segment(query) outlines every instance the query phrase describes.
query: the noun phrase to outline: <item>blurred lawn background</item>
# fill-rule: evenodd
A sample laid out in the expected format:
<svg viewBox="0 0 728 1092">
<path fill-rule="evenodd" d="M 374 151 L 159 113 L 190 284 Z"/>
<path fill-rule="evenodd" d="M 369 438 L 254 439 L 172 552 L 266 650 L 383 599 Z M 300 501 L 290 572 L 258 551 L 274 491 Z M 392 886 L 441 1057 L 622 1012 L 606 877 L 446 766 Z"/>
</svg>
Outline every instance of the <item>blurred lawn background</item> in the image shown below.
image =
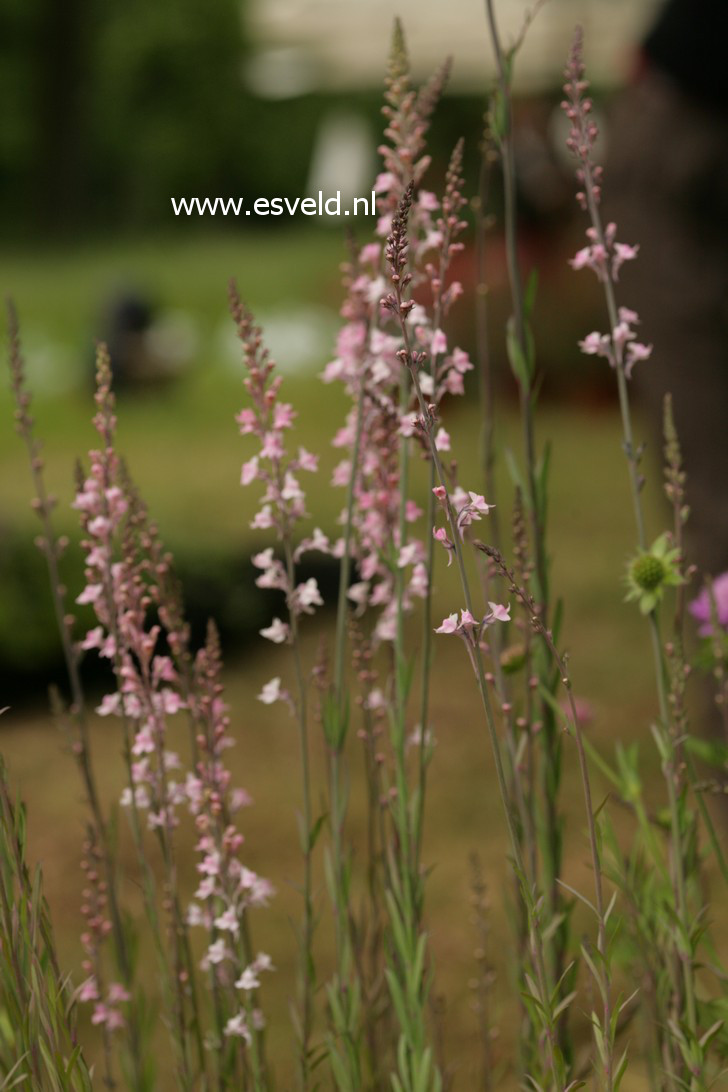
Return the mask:
<svg viewBox="0 0 728 1092">
<path fill-rule="evenodd" d="M 296 947 L 289 919 L 298 917 L 300 869 L 294 812 L 299 798 L 297 742 L 287 715 L 254 700 L 264 681 L 286 671 L 285 652 L 252 639 L 273 614 L 273 601 L 254 588 L 249 554 L 270 543 L 249 528 L 255 497 L 239 487 L 239 464 L 252 453 L 232 420 L 244 401 L 240 359 L 226 305 L 226 280 L 234 275 L 286 375 L 284 393 L 300 412 L 295 439 L 321 455 L 321 471 L 307 482 L 312 521 L 331 534 L 343 498 L 327 484 L 338 455 L 328 443 L 347 409 L 339 391 L 316 378 L 333 352 L 340 298 L 338 265 L 346 255 L 342 229 L 304 221 L 241 227 L 173 219 L 170 194 L 299 196 L 307 190 L 317 138 L 331 110 L 358 116 L 372 129 L 372 166 L 389 17 L 371 20 L 357 56 L 369 57 L 349 78 L 335 38 L 311 37 L 312 18 L 334 13 L 323 4 L 253 4 L 242 21 L 235 4 L 186 1 L 179 10 L 110 3 L 79 38 L 86 4 L 73 0 L 61 18 L 39 0 L 2 12 L 18 46 L 0 32 L 0 71 L 14 107 L 0 142 L 3 196 L 0 284 L 18 306 L 39 435 L 45 440 L 48 484 L 59 497 L 57 528 L 75 538 L 76 518 L 70 508 L 74 461 L 91 446 L 93 340 L 103 333 L 108 300 L 129 288 L 151 302 L 160 338 L 181 365 L 174 380 L 124 391 L 119 398 L 119 444 L 167 544 L 175 552 L 198 634 L 209 611 L 221 622 L 237 748 L 230 754 L 236 782 L 250 790 L 256 805 L 243 815 L 248 863 L 271 879 L 279 894 L 254 923 L 256 944 L 270 952 L 279 971 L 264 984 L 272 1056 L 282 1090 L 290 1087 L 293 1055 L 287 1003 L 294 990 Z M 552 50 L 526 66 L 518 109 L 523 132 L 537 135 L 542 174 L 523 190 L 525 264 L 541 268 L 534 327 L 545 388 L 538 421 L 539 443 L 553 443 L 549 545 L 553 560 L 553 585 L 567 605 L 563 636 L 578 694 L 593 705 L 590 738 L 608 755 L 616 739 L 644 741 L 645 775 L 657 792 L 659 773 L 648 731 L 655 708 L 647 633 L 635 610 L 623 604 L 622 572 L 635 540 L 619 426 L 608 373 L 578 357 L 575 341 L 598 325 L 602 310 L 596 288 L 565 265 L 584 231 L 572 214 L 571 182 L 548 141 L 559 76 L 573 21 L 586 17 L 598 31 L 601 5 L 554 2 L 540 18 Z M 479 852 L 492 899 L 490 955 L 496 971 L 497 1057 L 508 1057 L 517 1006 L 508 964 L 510 892 L 503 825 L 474 684 L 458 641 L 438 643 L 432 716 L 437 745 L 431 772 L 425 859 L 434 869 L 429 883 L 429 912 L 448 1063 L 461 1090 L 474 1088 L 478 1029 L 470 1005 L 478 937 L 470 919 L 468 856 Z M 34 548 L 29 475 L 23 447 L 13 432 L 11 398 L 4 384 L 0 396 L 0 706 L 13 701 L 0 726 L 0 745 L 28 807 L 30 852 L 41 862 L 65 968 L 79 967 L 78 863 L 84 818 L 76 772 L 47 711 L 46 682 L 61 678 L 42 558 Z M 451 13 L 448 35 L 417 18 L 413 56 L 453 50 L 466 40 L 469 58 L 433 129 L 433 186 L 441 178 L 449 148 L 463 131 L 468 141 L 468 177 L 472 192 L 488 68 L 479 69 L 472 41 Z M 508 313 L 502 241 L 495 226 L 489 245 L 491 337 L 498 392 L 497 442 L 520 452 L 519 429 L 503 353 L 503 323 Z M 576 758 L 566 746 L 563 798 L 567 822 L 567 881 L 584 890 L 590 882 Z M 463 404 L 448 406 L 445 419 L 466 486 L 480 488 L 478 395 L 472 385 Z M 652 6 L 615 4 L 596 70 L 610 72 L 608 48 L 622 50 Z M 121 786 L 120 743 L 112 724 L 98 723 L 93 736 L 100 777 L 112 800 Z M 457 342 L 472 351 L 474 256 L 469 246 L 458 272 L 468 291 L 454 315 Z M 639 421 L 638 436 L 650 436 L 648 503 L 651 533 L 661 529 L 655 422 Z M 365 853 L 357 742 L 351 740 L 351 835 L 358 855 Z M 453 575 L 440 566 L 436 615 L 461 605 Z M 331 958 L 323 881 L 317 894 L 324 920 L 316 940 L 322 981 Z M 331 621 L 324 613 L 306 628 L 310 663 Z M 72 546 L 65 571 L 72 596 L 80 589 L 79 552 Z M 498 501 L 507 524 L 512 489 L 500 459 Z M 518 26 L 524 5 L 505 4 L 508 26 Z M 314 732 L 315 767 L 323 772 L 322 745 Z M 50 42 L 53 19 L 60 18 L 61 39 Z M 355 27 L 338 14 L 337 34 Z M 63 144 L 76 120 L 78 141 Z M 624 1087 L 641 1088 L 638 1073 Z"/>
</svg>

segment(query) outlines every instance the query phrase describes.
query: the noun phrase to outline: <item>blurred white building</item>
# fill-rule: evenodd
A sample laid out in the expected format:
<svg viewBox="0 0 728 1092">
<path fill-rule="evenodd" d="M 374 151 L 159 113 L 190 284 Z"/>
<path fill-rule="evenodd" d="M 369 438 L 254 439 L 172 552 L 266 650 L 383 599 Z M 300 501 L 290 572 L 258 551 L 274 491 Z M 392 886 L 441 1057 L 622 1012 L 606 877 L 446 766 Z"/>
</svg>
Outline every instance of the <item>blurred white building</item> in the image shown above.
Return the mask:
<svg viewBox="0 0 728 1092">
<path fill-rule="evenodd" d="M 485 90 L 495 74 L 483 0 L 359 0 L 249 0 L 250 27 L 260 51 L 248 74 L 253 89 L 272 97 L 286 97 L 311 90 L 337 91 L 380 86 L 392 21 L 396 14 L 404 24 L 415 78 L 424 78 L 450 53 L 455 60 L 451 88 L 463 91 Z M 559 83 L 575 25 L 584 27 L 587 59 L 591 80 L 606 87 L 620 83 L 629 70 L 635 42 L 639 41 L 659 4 L 658 0 L 545 0 L 530 27 L 516 67 L 516 86 L 519 91 L 536 91 Z M 516 39 L 528 11 L 532 11 L 538 0 L 496 0 L 497 15 L 504 46 Z"/>
</svg>

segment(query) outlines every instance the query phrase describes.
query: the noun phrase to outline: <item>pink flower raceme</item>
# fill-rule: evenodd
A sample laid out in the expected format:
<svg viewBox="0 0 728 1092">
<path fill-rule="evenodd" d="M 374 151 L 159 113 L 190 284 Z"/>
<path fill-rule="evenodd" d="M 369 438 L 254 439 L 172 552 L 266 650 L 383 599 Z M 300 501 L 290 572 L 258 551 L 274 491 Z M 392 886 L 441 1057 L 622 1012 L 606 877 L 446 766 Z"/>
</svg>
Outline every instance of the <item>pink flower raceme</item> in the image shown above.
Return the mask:
<svg viewBox="0 0 728 1092">
<path fill-rule="evenodd" d="M 649 359 L 653 347 L 637 341 L 633 326 L 640 321 L 636 312 L 621 306 L 615 319 L 614 287 L 621 265 L 637 257 L 639 246 L 617 242 L 617 225 L 611 222 L 603 229 L 599 210 L 602 168 L 594 162 L 594 147 L 598 131 L 592 115 L 592 100 L 587 97 L 588 83 L 584 78 L 581 29 L 577 31 L 566 72 L 565 99 L 562 106 L 571 124 L 567 146 L 578 161 L 577 180 L 580 186 L 577 197 L 580 206 L 589 212 L 592 223 L 586 232 L 589 243 L 577 253 L 570 263 L 575 270 L 590 268 L 605 286 L 612 328 L 609 333 L 593 332 L 579 343 L 582 353 L 601 356 L 630 379 L 634 364 Z"/>
<path fill-rule="evenodd" d="M 599 240 L 598 233 L 594 227 L 587 228 L 586 234 L 590 241 L 590 245 L 580 250 L 568 263 L 576 270 L 590 268 L 595 272 L 599 280 L 605 281 L 608 273 L 615 282 L 618 278 L 618 272 L 624 262 L 634 260 L 637 256 L 640 246 L 624 244 L 616 241 L 616 223 L 610 222 L 605 229 L 603 235 L 603 242 Z"/>
<path fill-rule="evenodd" d="M 453 491 L 449 499 L 455 518 L 455 524 L 462 540 L 465 530 L 475 521 L 479 521 L 483 515 L 487 515 L 494 506 L 487 503 L 483 496 L 472 491 L 466 493 L 459 485 Z M 454 545 L 450 539 L 446 529 L 434 527 L 433 536 L 448 552 L 448 565 L 451 563 L 454 549 Z M 448 497 L 447 491 L 444 486 L 438 486 L 433 489 L 433 493 L 445 515 L 449 520 Z"/>
<path fill-rule="evenodd" d="M 77 602 L 90 605 L 97 620 L 81 644 L 112 661 L 117 689 L 103 698 L 97 713 L 122 719 L 128 740 L 129 782 L 121 802 L 135 813 L 146 808 L 148 828 L 163 842 L 165 863 L 173 858 L 173 831 L 183 814 L 190 815 L 198 832 L 199 870 L 203 877 L 197 892 L 198 901 L 185 920 L 178 908 L 170 872 L 165 877 L 171 893 L 165 904 L 170 912 L 175 961 L 188 975 L 183 934 L 186 924 L 197 924 L 238 937 L 247 908 L 264 904 L 271 892 L 270 884 L 244 867 L 239 857 L 243 839 L 231 819 L 237 808 L 250 801 L 244 790 L 232 788 L 222 752 L 232 744 L 220 680 L 221 666 L 216 632 L 210 627 L 207 642 L 193 664 L 188 647 L 188 631 L 170 574 L 170 562 L 114 448 L 115 416 L 108 355 L 99 350 L 95 425 L 101 438 L 101 448 L 90 452 L 90 472 L 79 484 L 75 503 L 85 532 L 86 585 Z M 127 999 L 123 986 L 112 983 L 104 995 L 98 944 L 111 928 L 103 909 L 105 896 L 96 867 L 87 867 L 88 887 L 84 893 L 86 969 L 88 976 L 81 995 L 95 1004 L 92 1020 L 109 1032 L 124 1023 L 119 1005 Z M 193 727 L 193 769 L 184 774 L 178 752 L 169 748 L 170 720 L 185 710 Z M 220 955 L 240 974 L 249 961 L 246 952 L 234 943 Z M 220 951 L 212 937 L 206 959 L 213 965 Z M 163 635 L 171 655 L 159 650 Z M 279 424 L 290 417 L 288 410 L 277 418 Z"/>
<path fill-rule="evenodd" d="M 709 637 L 713 635 L 713 612 L 710 589 L 706 586 L 689 606 L 690 613 L 700 622 L 699 632 L 701 636 Z M 728 570 L 712 580 L 712 594 L 715 600 L 715 608 L 718 624 L 728 630 Z"/>
<path fill-rule="evenodd" d="M 625 375 L 630 379 L 632 369 L 635 363 L 650 358 L 652 346 L 638 342 L 631 325 L 640 322 L 637 313 L 626 307 L 620 307 L 618 311 L 619 321 L 613 330 L 611 337 L 594 331 L 579 343 L 580 350 L 586 355 L 597 355 L 605 358 L 614 369 L 620 362 L 623 367 Z"/>
<path fill-rule="evenodd" d="M 161 552 L 154 529 L 149 527 L 144 509 L 115 450 L 115 413 L 108 356 L 102 348 L 99 352 L 95 425 L 103 445 L 89 453 L 91 471 L 80 483 L 74 504 L 86 535 L 84 540 L 86 584 L 76 602 L 92 606 L 98 624 L 91 628 L 82 642 L 83 649 L 94 649 L 112 661 L 118 689 L 103 698 L 98 713 L 121 717 L 132 734 L 130 780 L 121 803 L 147 809 L 149 827 L 170 829 L 177 824 L 176 808 L 186 801 L 181 786 L 167 775 L 180 764 L 176 752 L 167 749 L 167 719 L 186 707 L 179 676 L 171 658 L 157 650 L 163 627 L 149 616 L 156 605 L 160 620 L 168 620 L 166 634 L 170 647 L 182 651 L 187 638 L 176 609 L 164 604 L 163 587 L 168 576 L 169 559 Z"/>
<path fill-rule="evenodd" d="M 187 914 L 187 924 L 206 928 L 210 940 L 202 962 L 206 969 L 214 968 L 220 983 L 226 981 L 231 971 L 234 976 L 243 974 L 250 961 L 243 923 L 249 909 L 266 905 L 273 892 L 269 882 L 244 866 L 239 853 L 245 839 L 234 825 L 234 813 L 239 806 L 250 802 L 248 797 L 231 790 L 230 775 L 223 761 L 223 753 L 231 744 L 228 709 L 222 698 L 220 650 L 216 630 L 211 625 L 205 647 L 197 654 L 194 670 L 195 682 L 193 709 L 198 727 L 197 744 L 199 756 L 195 773 L 187 778 L 186 793 L 199 837 L 197 848 L 199 856 L 197 867 L 201 880 Z M 226 1032 L 248 1038 L 250 1013 L 241 1006 L 229 1019 L 238 1030 Z M 273 968 L 268 957 L 260 957 L 260 970 Z"/>
<path fill-rule="evenodd" d="M 273 530 L 291 556 L 291 565 L 274 558 L 271 547 L 254 556 L 253 563 L 263 571 L 256 581 L 257 586 L 278 589 L 285 593 L 289 612 L 293 615 L 314 614 L 314 608 L 324 604 L 314 578 L 296 586 L 292 583 L 293 565 L 304 548 L 331 551 L 327 538 L 318 530 L 292 554 L 292 542 L 296 526 L 305 516 L 305 494 L 298 476 L 300 472 L 317 472 L 319 458 L 300 445 L 295 456 L 288 455 L 285 434 L 292 428 L 296 415 L 291 405 L 279 400 L 281 377 L 274 374 L 276 366 L 263 344 L 261 332 L 239 299 L 235 285 L 230 285 L 231 309 L 243 348 L 244 362 L 247 372 L 243 382 L 253 404 L 236 415 L 241 434 L 254 436 L 260 445 L 260 450 L 243 464 L 240 484 L 247 486 L 259 481 L 264 486 L 259 509 L 251 523 L 253 529 Z M 260 632 L 273 643 L 282 643 L 289 638 L 290 625 L 276 618 L 270 626 Z"/>
<path fill-rule="evenodd" d="M 410 298 L 401 304 L 411 343 L 423 365 L 418 382 L 435 409 L 446 394 L 463 394 L 465 374 L 473 367 L 465 351 L 449 345 L 441 323 L 462 289 L 458 283 L 445 284 L 449 260 L 462 247 L 456 238 L 465 226 L 459 215 L 463 206 L 460 145 L 453 155 L 441 204 L 429 190 L 414 191 L 430 162 L 423 152 L 428 119 L 448 73 L 446 65 L 419 94 L 411 88 L 408 63 L 400 28 L 396 26 L 387 84 L 385 112 L 389 122 L 382 147 L 383 169 L 375 183 L 380 216 L 377 233 L 387 237 L 386 248 L 378 243 L 364 245 L 345 268 L 347 298 L 341 310 L 347 322 L 337 341 L 337 357 L 324 369 L 324 381 L 342 380 L 354 404 L 333 444 L 348 450 L 334 472 L 333 484 L 349 487 L 353 473 L 354 508 L 350 549 L 361 578 L 349 594 L 361 612 L 370 606 L 381 609 L 375 627 L 375 641 L 392 640 L 396 631 L 395 620 L 400 588 L 403 610 L 410 610 L 416 597 L 428 594 L 424 544 L 410 536 L 410 525 L 421 515 L 411 502 L 405 503 L 402 521 L 399 473 L 402 438 L 413 438 L 426 451 L 415 393 L 403 396 L 403 337 L 399 317 L 392 311 L 383 260 L 391 265 L 393 220 L 406 190 L 409 194 L 408 241 L 399 258 L 404 262 L 410 253 L 406 282 L 427 287 L 433 303 L 428 308 Z M 444 428 L 438 431 L 438 450 L 449 451 L 449 436 Z M 355 470 L 353 456 L 357 436 L 359 456 Z"/>
<path fill-rule="evenodd" d="M 430 163 L 430 157 L 424 154 L 426 133 L 429 127 L 430 117 L 448 79 L 450 67 L 449 60 L 435 73 L 429 82 L 418 92 L 411 86 L 409 62 L 401 26 L 397 20 L 385 83 L 385 104 L 383 112 L 388 122 L 384 135 L 386 141 L 378 149 L 383 159 L 383 170 L 378 176 L 375 183 L 379 216 L 376 232 L 384 238 L 390 233 L 392 220 L 407 185 L 412 179 L 418 186 Z M 438 203 L 432 194 L 422 192 L 415 215 L 424 239 L 436 228 L 429 215 L 438 208 Z"/>
</svg>

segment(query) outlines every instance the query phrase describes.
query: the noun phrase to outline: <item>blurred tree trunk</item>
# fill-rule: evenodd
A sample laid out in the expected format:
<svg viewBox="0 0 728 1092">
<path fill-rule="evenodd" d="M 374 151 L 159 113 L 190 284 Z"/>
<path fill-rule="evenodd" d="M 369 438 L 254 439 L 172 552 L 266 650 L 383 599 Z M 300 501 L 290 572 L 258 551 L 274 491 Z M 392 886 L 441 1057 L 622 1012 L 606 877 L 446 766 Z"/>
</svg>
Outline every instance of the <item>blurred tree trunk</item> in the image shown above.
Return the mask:
<svg viewBox="0 0 728 1092">
<path fill-rule="evenodd" d="M 40 0 L 37 28 L 37 93 L 38 129 L 36 182 L 37 190 L 35 205 L 38 216 L 38 226 L 47 231 L 65 231 L 77 226 L 82 218 L 86 195 L 85 190 L 87 135 L 86 95 L 89 66 L 89 50 L 92 25 L 91 0 Z"/>
</svg>

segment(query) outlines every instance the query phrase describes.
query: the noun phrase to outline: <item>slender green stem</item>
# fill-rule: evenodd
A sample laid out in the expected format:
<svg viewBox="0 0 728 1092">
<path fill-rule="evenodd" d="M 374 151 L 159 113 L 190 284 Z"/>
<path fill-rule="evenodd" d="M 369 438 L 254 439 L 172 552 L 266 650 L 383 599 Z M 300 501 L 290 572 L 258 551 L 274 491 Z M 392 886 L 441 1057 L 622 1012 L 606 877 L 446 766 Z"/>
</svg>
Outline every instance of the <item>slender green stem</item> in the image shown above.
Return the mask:
<svg viewBox="0 0 728 1092">
<path fill-rule="evenodd" d="M 537 481 L 533 381 L 522 275 L 518 256 L 517 195 L 514 146 L 512 136 L 513 118 L 510 69 L 499 35 L 493 0 L 486 0 L 486 13 L 497 66 L 502 109 L 502 126 L 497 135 L 501 154 L 504 200 L 504 230 L 508 273 L 511 292 L 514 334 L 523 361 L 528 363 L 528 374 L 517 374 L 524 453 L 527 501 L 535 568 L 534 576 L 539 609 L 544 625 L 548 625 L 550 603 L 543 506 L 540 502 Z M 562 901 L 558 883 L 562 862 L 558 807 L 561 757 L 561 741 L 550 706 L 545 700 L 541 705 L 542 732 L 539 740 L 543 758 L 539 769 L 543 801 L 543 831 L 540 839 L 543 865 L 543 879 L 552 918 L 558 914 Z M 554 978 L 560 980 L 564 962 L 566 930 L 559 928 L 554 931 L 550 947 Z M 541 645 L 535 656 L 535 667 L 542 685 L 549 690 L 548 656 Z M 564 1040 L 567 1033 L 566 1022 L 561 1021 L 561 1035 Z M 511 61 L 520 45 L 520 40 L 509 54 Z"/>
<path fill-rule="evenodd" d="M 419 875 L 419 871 L 424 833 L 424 818 L 427 780 L 429 707 L 432 658 L 432 605 L 433 579 L 435 556 L 433 535 L 429 533 L 427 541 L 426 569 L 427 575 L 427 587 L 423 607 L 422 653 L 420 697 L 420 734 L 418 756 L 418 777 L 417 808 L 414 827 L 414 851 L 413 864 L 415 875 Z M 429 484 L 425 527 L 433 528 L 435 514 L 435 501 L 433 490 L 435 483 L 435 467 L 431 462 L 429 473 Z"/>
<path fill-rule="evenodd" d="M 313 923 L 312 866 L 312 848 L 311 844 L 312 826 L 311 786 L 306 689 L 302 665 L 297 614 L 289 608 L 289 621 L 297 691 L 296 716 L 298 728 L 303 790 L 303 825 L 305 830 L 303 895 L 304 903 L 303 941 L 301 947 L 301 965 L 302 1013 L 300 1056 L 299 1060 L 301 1087 L 307 1090 L 309 1078 L 309 1048 L 313 1018 L 313 984 L 311 980 Z M 284 538 L 284 549 L 289 588 L 293 590 L 295 579 L 295 567 L 290 536 Z"/>
<path fill-rule="evenodd" d="M 522 894 L 526 904 L 531 928 L 532 945 L 536 971 L 543 997 L 548 997 L 546 969 L 533 896 L 527 884 L 524 863 L 512 813 L 502 757 L 479 644 L 475 641 L 475 647 L 470 650 L 482 702 L 495 765 L 497 780 L 515 867 L 521 881 Z M 413 358 L 408 329 L 401 312 L 401 285 L 397 282 L 395 289 L 406 360 L 420 409 L 422 423 L 426 433 L 431 457 L 440 485 L 444 490 L 453 543 L 466 609 L 473 613 L 473 603 L 463 554 L 460 529 L 450 495 L 447 478 L 434 439 L 431 416 L 420 386 Z M 558 1084 L 558 1070 L 555 1054 L 554 1028 L 549 1025 L 547 1037 L 547 1051 L 554 1084 Z"/>
<path fill-rule="evenodd" d="M 674 780 L 674 743 L 669 732 L 670 719 L 667 695 L 666 673 L 656 610 L 652 609 L 648 617 L 655 670 L 663 740 L 670 756 L 665 765 L 665 777 L 667 784 L 671 826 L 673 867 L 679 921 L 685 940 L 689 935 L 690 928 L 686 895 L 686 887 L 679 807 Z M 616 369 L 625 452 L 628 460 L 629 474 L 639 547 L 644 550 L 647 543 L 641 495 L 643 480 L 639 471 L 639 452 L 635 449 L 622 347 L 615 341 L 613 333 L 619 323 L 613 280 L 610 271 L 607 267 L 602 278 L 610 326 L 610 336 Z M 681 952 L 680 957 L 683 970 L 687 1023 L 694 1036 L 697 1030 L 694 988 L 694 970 L 690 954 Z M 599 209 L 595 199 L 591 167 L 587 164 L 585 168 L 584 186 L 589 214 L 599 244 L 608 252 Z"/>
<path fill-rule="evenodd" d="M 61 643 L 71 694 L 70 713 L 78 733 L 78 744 L 72 749 L 83 783 L 95 830 L 102 852 L 116 961 L 125 987 L 130 990 L 133 984 L 131 962 L 118 898 L 116 869 L 95 778 L 84 691 L 81 679 L 78 656 L 73 646 L 66 610 L 65 596 L 58 563 L 62 547 L 56 534 L 51 516 L 53 501 L 46 490 L 40 441 L 36 439 L 29 411 L 31 397 L 25 388 L 18 319 L 14 306 L 9 301 L 8 311 L 12 384 L 17 406 L 18 429 L 27 449 L 35 493 L 34 507 L 41 521 L 43 532 L 43 553 L 47 566 L 55 620 Z M 141 1089 L 144 1082 L 139 1030 L 136 1012 L 131 1010 L 128 1020 L 130 1053 L 136 1087 Z"/>
</svg>

